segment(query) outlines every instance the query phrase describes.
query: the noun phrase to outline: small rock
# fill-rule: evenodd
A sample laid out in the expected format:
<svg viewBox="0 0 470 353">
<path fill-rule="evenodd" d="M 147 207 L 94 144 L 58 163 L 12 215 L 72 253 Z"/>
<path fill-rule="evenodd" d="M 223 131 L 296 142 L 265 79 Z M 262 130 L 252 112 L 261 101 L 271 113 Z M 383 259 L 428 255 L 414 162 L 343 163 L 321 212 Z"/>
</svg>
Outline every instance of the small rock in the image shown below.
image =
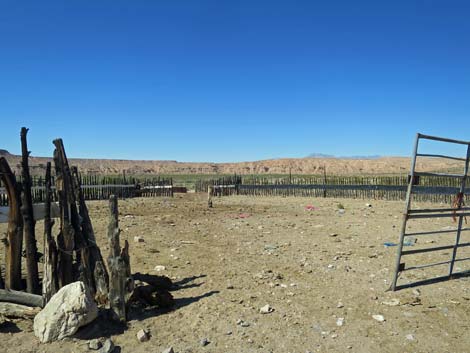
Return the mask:
<svg viewBox="0 0 470 353">
<path fill-rule="evenodd" d="M 226 288 L 229 289 L 234 289 L 234 286 L 230 284 L 229 285 L 228 284 Z"/>
<path fill-rule="evenodd" d="M 134 236 L 134 242 L 136 243 L 145 242 L 144 238 L 141 236 Z"/>
<path fill-rule="evenodd" d="M 261 310 L 259 310 L 261 314 L 266 314 L 271 313 L 275 310 L 268 304 L 267 304 L 261 308 L 259 309 Z"/>
<path fill-rule="evenodd" d="M 228 331 L 227 330 L 226 335 L 232 335 L 233 332 L 232 331 Z"/>
<path fill-rule="evenodd" d="M 115 349 L 114 343 L 113 343 L 111 339 L 107 338 L 109 339 L 106 339 L 101 348 L 98 352 L 99 353 L 112 353 Z"/>
<path fill-rule="evenodd" d="M 155 266 L 154 270 L 158 272 L 165 271 L 166 269 L 166 267 L 162 265 L 159 265 Z"/>
<path fill-rule="evenodd" d="M 412 291 L 413 295 L 417 297 L 421 295 L 421 293 L 419 289 L 413 289 Z"/>
<path fill-rule="evenodd" d="M 374 319 L 379 322 L 384 322 L 385 320 L 384 316 L 382 315 L 372 315 L 373 319 Z"/>
<path fill-rule="evenodd" d="M 142 329 L 137 332 L 137 338 L 139 342 L 144 342 L 149 340 L 150 338 L 148 330 L 147 330 Z"/>
<path fill-rule="evenodd" d="M 373 207 L 372 206 L 370 203 L 366 203 L 365 206 L 369 208 Z"/>
<path fill-rule="evenodd" d="M 89 349 L 93 350 L 97 350 L 101 348 L 102 346 L 102 344 L 98 339 L 94 339 L 90 341 L 89 340 L 88 345 Z"/>
<path fill-rule="evenodd" d="M 337 211 L 339 215 L 343 215 L 345 212 L 345 210 L 344 209 L 340 209 Z"/>
<path fill-rule="evenodd" d="M 406 339 L 412 341 L 416 340 L 415 339 L 414 335 L 410 334 L 408 334 L 407 336 L 406 334 Z"/>
<path fill-rule="evenodd" d="M 335 237 L 339 235 L 336 233 L 330 233 L 329 236 L 331 237 Z"/>
<path fill-rule="evenodd" d="M 341 302 L 340 301 L 337 305 L 337 308 L 343 308 L 344 306 L 345 305 Z"/>
<path fill-rule="evenodd" d="M 174 351 L 173 347 L 169 347 L 162 351 L 162 353 L 174 353 Z"/>
<path fill-rule="evenodd" d="M 399 300 L 395 298 L 393 299 L 392 299 L 388 301 L 383 301 L 381 304 L 389 306 L 396 306 L 400 305 L 400 300 Z"/>
<path fill-rule="evenodd" d="M 210 342 L 207 338 L 204 338 L 200 340 L 200 345 L 203 346 L 207 346 Z"/>
<path fill-rule="evenodd" d="M 336 325 L 340 327 L 344 325 L 344 320 L 346 319 L 342 318 L 338 318 L 336 322 Z"/>
</svg>

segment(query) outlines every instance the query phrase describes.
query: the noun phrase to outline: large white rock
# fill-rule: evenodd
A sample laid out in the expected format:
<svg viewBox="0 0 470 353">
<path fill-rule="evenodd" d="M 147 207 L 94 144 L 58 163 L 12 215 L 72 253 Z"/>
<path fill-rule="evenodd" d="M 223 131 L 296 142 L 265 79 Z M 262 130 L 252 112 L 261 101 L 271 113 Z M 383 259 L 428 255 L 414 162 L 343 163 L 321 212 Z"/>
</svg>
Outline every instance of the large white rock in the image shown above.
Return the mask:
<svg viewBox="0 0 470 353">
<path fill-rule="evenodd" d="M 93 321 L 98 315 L 98 308 L 83 282 L 75 282 L 61 288 L 50 300 L 41 312 L 36 315 L 34 319 L 34 332 L 41 342 L 49 342 L 62 339 L 76 333 L 79 327 L 83 326 Z"/>
</svg>

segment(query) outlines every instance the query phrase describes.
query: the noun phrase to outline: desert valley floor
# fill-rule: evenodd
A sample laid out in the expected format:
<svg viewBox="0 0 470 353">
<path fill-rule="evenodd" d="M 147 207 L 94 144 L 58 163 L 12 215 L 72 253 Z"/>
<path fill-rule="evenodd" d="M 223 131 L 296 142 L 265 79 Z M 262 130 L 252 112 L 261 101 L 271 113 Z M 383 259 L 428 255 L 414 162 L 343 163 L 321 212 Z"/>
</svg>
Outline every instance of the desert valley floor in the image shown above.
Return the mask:
<svg viewBox="0 0 470 353">
<path fill-rule="evenodd" d="M 119 201 L 121 238 L 130 241 L 131 271 L 169 276 L 175 284 L 173 295 L 177 304 L 171 311 L 156 308 L 131 312 L 127 330 L 122 330 L 101 318 L 79 331 L 77 337 L 49 344 L 40 344 L 32 332 L 32 322 L 15 320 L 0 332 L 0 352 L 87 352 L 89 339 L 97 337 L 111 337 L 120 352 L 160 352 L 171 346 L 175 352 L 418 352 L 470 352 L 469 318 L 470 310 L 470 277 L 457 279 L 393 292 L 388 291 L 392 277 L 396 251 L 396 246 L 385 247 L 384 243 L 398 241 L 404 202 L 342 199 L 222 197 L 214 199 L 214 208 L 208 209 L 205 195 L 195 194 L 177 195 L 173 198 L 138 198 Z M 108 215 L 107 202 L 96 201 L 88 204 L 98 242 L 105 258 L 107 254 L 107 231 Z M 436 230 L 456 227 L 451 218 L 409 222 L 411 230 Z M 399 283 L 447 273 L 447 265 L 403 275 Z M 423 236 L 416 239 L 415 247 L 435 246 L 452 243 L 453 236 Z M 405 261 L 425 263 L 448 260 L 452 252 L 448 251 L 438 256 L 411 257 Z M 136 333 L 143 328 L 149 329 L 152 338 L 147 342 L 137 342 Z M 38 221 L 36 229 L 38 239 L 42 239 L 43 223 Z M 456 265 L 462 270 L 470 268 L 470 263 L 460 262 Z M 273 312 L 262 314 L 259 309 L 268 305 Z M 134 242 L 134 236 L 141 236 L 145 242 Z M 6 225 L 0 224 L 0 234 L 5 233 Z M 418 204 L 419 207 L 435 207 L 440 205 Z M 462 249 L 458 257 L 469 257 Z M 164 266 L 165 270 L 157 272 L 155 266 Z M 384 321 L 373 319 L 381 314 Z"/>
</svg>

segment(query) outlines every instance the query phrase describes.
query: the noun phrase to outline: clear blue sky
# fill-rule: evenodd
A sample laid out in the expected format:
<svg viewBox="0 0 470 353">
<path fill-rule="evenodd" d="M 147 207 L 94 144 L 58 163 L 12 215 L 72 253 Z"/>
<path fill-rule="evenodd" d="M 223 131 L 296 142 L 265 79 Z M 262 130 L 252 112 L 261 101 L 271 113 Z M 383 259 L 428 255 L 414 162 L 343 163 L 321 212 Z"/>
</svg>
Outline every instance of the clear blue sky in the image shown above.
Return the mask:
<svg viewBox="0 0 470 353">
<path fill-rule="evenodd" d="M 52 155 L 52 138 L 63 137 L 69 157 L 144 159 L 175 159 L 181 161 L 235 161 L 285 157 L 303 157 L 313 152 L 340 155 L 410 155 L 414 134 L 418 132 L 470 140 L 470 0 L 341 1 L 268 1 L 86 0 L 34 1 L 0 0 L 0 147 L 18 154 L 20 126 L 30 127 L 29 144 L 33 155 Z"/>
</svg>

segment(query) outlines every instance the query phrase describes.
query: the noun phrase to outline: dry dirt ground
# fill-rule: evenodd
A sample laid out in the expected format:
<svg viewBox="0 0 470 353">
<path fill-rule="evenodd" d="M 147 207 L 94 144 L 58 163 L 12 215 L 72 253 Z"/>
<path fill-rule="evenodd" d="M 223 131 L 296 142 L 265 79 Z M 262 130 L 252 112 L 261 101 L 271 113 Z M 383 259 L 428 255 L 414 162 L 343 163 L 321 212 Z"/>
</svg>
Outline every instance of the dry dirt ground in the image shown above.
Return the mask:
<svg viewBox="0 0 470 353">
<path fill-rule="evenodd" d="M 110 336 L 121 352 L 160 352 L 171 346 L 178 352 L 447 352 L 470 352 L 469 317 L 470 293 L 469 278 L 463 278 L 392 292 L 388 291 L 397 247 L 385 247 L 383 242 L 397 242 L 404 202 L 340 199 L 225 197 L 214 199 L 214 209 L 208 209 L 205 195 L 189 194 L 172 198 L 132 199 L 120 201 L 120 225 L 123 239 L 129 239 L 132 271 L 170 276 L 177 285 L 172 293 L 176 301 L 175 309 L 167 312 L 156 309 L 132 313 L 127 330 L 123 331 L 102 319 L 81 330 L 80 337 L 50 344 L 40 344 L 32 332 L 31 324 L 23 321 L 7 326 L 11 332 L 0 332 L 0 352 L 86 352 L 89 337 Z M 107 206 L 105 202 L 88 202 L 98 240 L 106 256 Z M 449 229 L 455 225 L 450 218 L 409 222 L 411 230 Z M 446 272 L 447 265 L 401 277 L 401 283 Z M 430 236 L 419 237 L 414 247 L 439 245 L 453 240 L 450 233 L 448 240 Z M 143 343 L 137 342 L 136 333 L 143 328 L 150 329 L 151 339 Z M 448 250 L 439 256 L 423 256 L 419 261 L 446 260 L 452 255 Z M 260 308 L 268 304 L 275 311 L 265 314 L 260 313 Z M 134 243 L 134 236 L 142 236 L 146 242 Z M 167 268 L 159 273 L 153 269 L 161 264 Z M 374 320 L 373 315 L 383 315 L 385 322 Z M 464 270 L 466 262 L 458 262 L 457 267 Z M 37 231 L 42 235 L 42 224 L 38 222 Z M 338 204 L 344 205 L 344 214 L 339 212 Z M 419 207 L 438 206 L 419 203 Z M 203 347 L 201 339 L 206 339 L 209 343 Z M 5 232 L 5 225 L 0 225 L 0 232 Z M 415 258 L 406 259 L 408 266 Z M 307 205 L 313 205 L 315 209 L 307 210 Z"/>
</svg>

